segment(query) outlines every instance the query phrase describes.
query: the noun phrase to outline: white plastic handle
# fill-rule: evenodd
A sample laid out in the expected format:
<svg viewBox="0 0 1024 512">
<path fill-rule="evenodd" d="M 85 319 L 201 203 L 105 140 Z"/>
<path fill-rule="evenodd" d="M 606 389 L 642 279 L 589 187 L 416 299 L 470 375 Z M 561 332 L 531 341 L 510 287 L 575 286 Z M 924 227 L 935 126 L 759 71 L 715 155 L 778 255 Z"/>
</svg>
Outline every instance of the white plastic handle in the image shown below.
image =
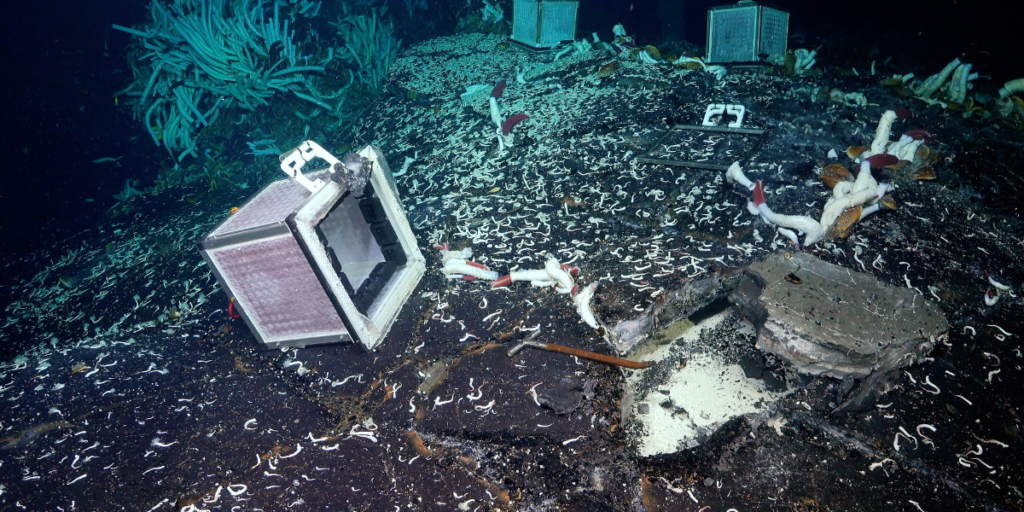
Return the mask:
<svg viewBox="0 0 1024 512">
<path fill-rule="evenodd" d="M 717 123 L 711 121 L 711 117 L 718 115 L 723 115 L 726 110 L 726 104 L 710 104 L 708 106 L 703 119 L 702 126 L 717 126 Z"/>
<path fill-rule="evenodd" d="M 736 128 L 742 127 L 745 115 L 745 107 L 742 105 L 726 105 L 726 112 L 727 114 L 736 116 L 736 121 L 729 123 L 727 127 Z"/>
<path fill-rule="evenodd" d="M 282 170 L 291 178 L 297 181 L 313 194 L 324 185 L 323 181 L 319 179 L 312 181 L 302 175 L 301 170 L 306 163 L 318 157 L 329 163 L 332 168 L 336 164 L 341 162 L 315 142 L 307 140 L 303 142 L 293 150 L 282 157 L 281 164 Z"/>
</svg>

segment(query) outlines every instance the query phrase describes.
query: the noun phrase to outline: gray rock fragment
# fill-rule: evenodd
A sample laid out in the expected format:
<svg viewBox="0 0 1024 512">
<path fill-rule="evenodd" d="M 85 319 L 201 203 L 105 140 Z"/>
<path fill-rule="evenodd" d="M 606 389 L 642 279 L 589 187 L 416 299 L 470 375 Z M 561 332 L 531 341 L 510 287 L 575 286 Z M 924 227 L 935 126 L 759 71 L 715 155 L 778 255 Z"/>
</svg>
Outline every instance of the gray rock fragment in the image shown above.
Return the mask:
<svg viewBox="0 0 1024 512">
<path fill-rule="evenodd" d="M 590 379 L 582 382 L 575 379 L 563 378 L 558 384 L 541 392 L 538 399 L 542 405 L 551 409 L 559 415 L 569 414 L 576 410 L 585 399 L 592 399 L 597 380 Z"/>
<path fill-rule="evenodd" d="M 768 315 L 766 307 L 758 300 L 766 284 L 758 274 L 750 272 L 744 272 L 737 282 L 736 287 L 728 294 L 728 302 L 759 331 L 764 324 Z"/>
<path fill-rule="evenodd" d="M 871 275 L 828 263 L 810 254 L 780 252 L 750 266 L 749 270 L 758 274 L 767 283 L 759 299 L 769 314 L 758 335 L 758 348 L 787 360 L 800 371 L 807 374 L 862 378 L 874 372 L 909 366 L 929 351 L 936 339 L 947 331 L 948 324 L 940 308 L 913 289 L 888 285 Z"/>
<path fill-rule="evenodd" d="M 369 179 L 371 171 L 371 167 L 368 159 L 362 157 L 356 153 L 352 153 L 343 157 L 342 161 L 333 167 L 332 179 L 345 187 L 356 196 L 362 196 Z"/>
</svg>

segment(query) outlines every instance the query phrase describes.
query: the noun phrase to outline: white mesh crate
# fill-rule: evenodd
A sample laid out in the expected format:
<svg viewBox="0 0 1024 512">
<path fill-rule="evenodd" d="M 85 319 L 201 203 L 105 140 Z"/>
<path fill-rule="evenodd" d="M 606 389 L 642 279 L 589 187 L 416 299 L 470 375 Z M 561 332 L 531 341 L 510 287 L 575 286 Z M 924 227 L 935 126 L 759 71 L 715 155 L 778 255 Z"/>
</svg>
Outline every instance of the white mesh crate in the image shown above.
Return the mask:
<svg viewBox="0 0 1024 512">
<path fill-rule="evenodd" d="M 387 163 L 378 149 L 368 146 L 357 153 L 370 165 L 369 183 L 364 194 L 358 197 L 331 178 L 332 168 L 341 162 L 309 140 L 286 158 L 282 168 L 292 162 L 297 178 L 276 181 L 264 188 L 199 242 L 202 255 L 258 340 L 268 348 L 352 341 L 372 350 L 381 342 L 423 274 L 426 266 L 400 203 Z M 333 166 L 302 176 L 298 169 L 314 157 L 321 157 Z"/>
<path fill-rule="evenodd" d="M 720 6 L 710 9 L 708 13 L 707 48 L 707 62 L 717 64 L 758 62 L 763 57 L 772 60 L 784 58 L 787 48 L 789 14 L 780 10 L 758 5 L 751 1 L 742 1 L 734 5 Z"/>
<path fill-rule="evenodd" d="M 563 42 L 570 42 L 575 39 L 578 5 L 579 1 L 558 1 L 514 0 L 513 9 L 513 15 L 512 40 L 527 46 L 538 49 L 545 49 L 554 47 Z"/>
</svg>

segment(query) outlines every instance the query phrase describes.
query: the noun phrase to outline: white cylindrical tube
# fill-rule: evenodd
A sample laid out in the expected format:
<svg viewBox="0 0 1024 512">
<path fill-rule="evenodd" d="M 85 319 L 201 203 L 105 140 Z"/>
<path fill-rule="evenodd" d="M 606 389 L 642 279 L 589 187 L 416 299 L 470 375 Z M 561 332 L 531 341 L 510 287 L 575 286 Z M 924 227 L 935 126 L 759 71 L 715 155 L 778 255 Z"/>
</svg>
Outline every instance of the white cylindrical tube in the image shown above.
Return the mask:
<svg viewBox="0 0 1024 512">
<path fill-rule="evenodd" d="M 567 291 L 572 289 L 574 282 L 569 273 L 562 269 L 560 264 L 555 258 L 549 258 L 545 263 L 545 271 L 549 274 L 550 279 L 558 283 L 558 287 Z"/>
<path fill-rule="evenodd" d="M 753 190 L 755 187 L 754 183 L 746 177 L 738 162 L 734 162 L 728 169 L 726 172 L 726 179 L 737 183 L 749 190 Z"/>
<path fill-rule="evenodd" d="M 583 321 L 589 326 L 595 329 L 599 327 L 596 317 L 591 307 L 590 303 L 598 286 L 597 283 L 592 283 L 581 290 L 573 299 L 576 305 L 578 313 Z"/>
<path fill-rule="evenodd" d="M 509 273 L 510 281 L 549 281 L 551 278 L 547 271 L 543 269 L 532 269 L 530 270 L 525 270 L 513 271 Z"/>
<path fill-rule="evenodd" d="M 442 272 L 447 275 L 456 274 L 469 275 L 481 279 L 494 281 L 499 278 L 499 273 L 468 264 L 465 260 L 457 259 L 451 259 L 442 267 Z"/>
<path fill-rule="evenodd" d="M 805 245 L 809 246 L 821 239 L 823 235 L 822 226 L 816 221 L 810 217 L 799 215 L 790 215 L 778 214 L 772 211 L 766 203 L 759 206 L 759 212 L 770 222 L 779 226 L 795 229 L 805 234 Z"/>
<path fill-rule="evenodd" d="M 882 116 L 876 129 L 876 133 L 870 149 L 872 154 L 876 154 L 883 153 L 888 145 L 891 132 L 891 127 L 897 116 L 894 111 L 888 109 Z"/>
</svg>

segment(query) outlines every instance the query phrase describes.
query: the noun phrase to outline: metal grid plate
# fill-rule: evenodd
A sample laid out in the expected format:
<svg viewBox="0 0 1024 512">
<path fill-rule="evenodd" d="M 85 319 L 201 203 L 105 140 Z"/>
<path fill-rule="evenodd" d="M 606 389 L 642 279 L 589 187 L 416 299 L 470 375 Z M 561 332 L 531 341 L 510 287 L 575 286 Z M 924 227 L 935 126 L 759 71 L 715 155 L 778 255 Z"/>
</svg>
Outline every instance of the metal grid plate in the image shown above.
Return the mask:
<svg viewBox="0 0 1024 512">
<path fill-rule="evenodd" d="M 708 61 L 713 63 L 726 62 L 746 62 L 755 60 L 756 56 L 757 30 L 757 6 L 716 9 L 709 12 L 708 47 Z"/>
<path fill-rule="evenodd" d="M 307 339 L 330 335 L 336 341 L 342 341 L 347 330 L 317 278 L 308 266 L 295 264 L 290 262 L 305 262 L 305 258 L 296 240 L 288 235 L 284 236 L 210 250 L 207 254 L 218 270 L 226 288 L 233 291 L 251 326 L 265 344 L 271 345 L 296 338 Z"/>
</svg>

